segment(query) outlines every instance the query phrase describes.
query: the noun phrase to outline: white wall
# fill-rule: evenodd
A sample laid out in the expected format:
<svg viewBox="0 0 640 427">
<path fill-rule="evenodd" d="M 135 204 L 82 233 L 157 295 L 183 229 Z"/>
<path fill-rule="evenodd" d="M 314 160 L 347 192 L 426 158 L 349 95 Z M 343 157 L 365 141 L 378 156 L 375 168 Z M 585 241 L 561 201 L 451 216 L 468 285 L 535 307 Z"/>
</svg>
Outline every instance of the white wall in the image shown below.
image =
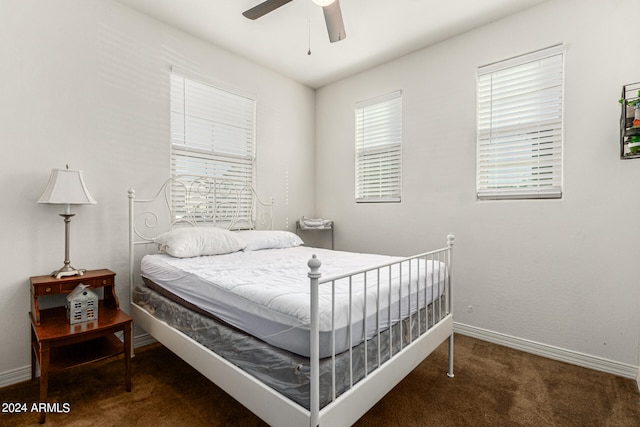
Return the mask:
<svg viewBox="0 0 640 427">
<path fill-rule="evenodd" d="M 64 228 L 59 206 L 35 204 L 45 187 L 51 168 L 69 167 L 84 170 L 86 183 L 98 205 L 77 207 L 71 226 L 71 262 L 77 268 L 109 268 L 115 271 L 117 292 L 124 310 L 128 310 L 127 255 L 127 190 L 133 186 L 139 196 L 150 195 L 169 175 L 169 69 L 174 64 L 214 82 L 254 95 L 257 101 L 257 145 L 259 194 L 276 199 L 275 224 L 277 228 L 293 227 L 294 219 L 313 210 L 313 167 L 314 91 L 227 52 L 172 29 L 109 0 L 0 0 L 0 95 L 0 128 L 4 152 L 0 169 L 3 235 L 0 253 L 2 272 L 0 307 L 0 383 L 23 378 L 29 367 L 29 276 L 47 274 L 62 265 L 64 257 Z"/>
<path fill-rule="evenodd" d="M 406 255 L 444 245 L 447 232 L 457 234 L 454 252 L 455 320 L 460 326 L 530 344 L 607 364 L 613 361 L 614 370 L 634 378 L 639 363 L 640 287 L 638 264 L 640 229 L 640 160 L 620 160 L 618 152 L 619 99 L 622 84 L 640 81 L 640 58 L 637 54 L 637 33 L 632 29 L 638 12 L 637 0 L 552 0 L 533 9 L 483 27 L 318 90 L 316 97 L 316 214 L 336 221 L 336 246 L 341 249 Z M 477 201 L 475 197 L 475 78 L 476 67 L 562 42 L 566 44 L 564 167 L 564 194 L 562 200 L 530 201 Z M 355 204 L 354 199 L 354 104 L 358 101 L 399 89 L 403 90 L 403 187 L 401 204 Z"/>
</svg>

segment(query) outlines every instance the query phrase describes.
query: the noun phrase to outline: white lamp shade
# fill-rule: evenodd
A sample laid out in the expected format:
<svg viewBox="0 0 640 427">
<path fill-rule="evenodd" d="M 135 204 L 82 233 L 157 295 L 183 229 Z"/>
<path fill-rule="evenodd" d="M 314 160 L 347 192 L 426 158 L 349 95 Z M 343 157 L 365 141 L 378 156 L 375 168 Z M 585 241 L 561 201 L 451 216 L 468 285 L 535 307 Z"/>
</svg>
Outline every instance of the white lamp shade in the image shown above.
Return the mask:
<svg viewBox="0 0 640 427">
<path fill-rule="evenodd" d="M 62 204 L 95 204 L 97 203 L 89 193 L 83 179 L 83 172 L 78 170 L 58 169 L 52 169 L 47 186 L 37 203 Z"/>
<path fill-rule="evenodd" d="M 316 5 L 324 7 L 325 6 L 327 6 L 333 3 L 336 0 L 312 0 Z"/>
</svg>

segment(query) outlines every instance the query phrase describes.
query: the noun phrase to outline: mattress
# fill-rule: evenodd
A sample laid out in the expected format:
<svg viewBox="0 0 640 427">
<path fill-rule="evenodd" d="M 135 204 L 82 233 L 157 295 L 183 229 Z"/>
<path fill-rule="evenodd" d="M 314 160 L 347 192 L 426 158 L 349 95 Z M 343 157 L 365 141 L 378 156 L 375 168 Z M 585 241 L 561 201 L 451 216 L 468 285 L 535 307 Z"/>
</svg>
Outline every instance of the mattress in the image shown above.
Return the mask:
<svg viewBox="0 0 640 427">
<path fill-rule="evenodd" d="M 187 258 L 174 258 L 165 254 L 146 255 L 141 262 L 141 275 L 180 298 L 232 326 L 276 347 L 305 357 L 309 356 L 310 295 L 307 262 L 314 253 L 322 263 L 320 271 L 324 277 L 337 277 L 348 272 L 361 270 L 403 259 L 389 256 L 343 252 L 301 246 L 290 248 L 240 252 L 222 255 Z M 378 330 L 384 330 L 440 297 L 444 291 L 446 275 L 444 264 L 436 260 L 420 260 L 407 261 L 348 279 L 335 280 L 335 292 L 330 283 L 320 285 L 320 357 L 328 357 L 334 353 L 332 329 L 335 329 L 335 354 L 340 353 L 376 335 Z"/>
<path fill-rule="evenodd" d="M 310 368 L 309 359 L 288 351 L 270 345 L 261 340 L 223 322 L 215 317 L 202 312 L 198 312 L 184 306 L 182 301 L 167 297 L 145 284 L 140 284 L 132 291 L 132 301 L 152 315 L 216 353 L 244 371 L 303 407 L 309 410 L 310 392 Z M 351 376 L 355 384 L 365 376 L 365 358 L 368 375 L 387 361 L 391 353 L 395 354 L 419 335 L 419 331 L 423 332 L 445 316 L 444 303 L 437 303 L 420 310 L 420 315 L 414 315 L 402 321 L 402 329 L 396 323 L 392 328 L 391 340 L 387 330 L 367 341 L 356 346 L 351 350 L 335 356 L 335 376 L 332 357 L 320 359 L 320 406 L 323 407 L 333 400 L 333 378 L 336 382 L 336 398 L 349 388 Z"/>
</svg>

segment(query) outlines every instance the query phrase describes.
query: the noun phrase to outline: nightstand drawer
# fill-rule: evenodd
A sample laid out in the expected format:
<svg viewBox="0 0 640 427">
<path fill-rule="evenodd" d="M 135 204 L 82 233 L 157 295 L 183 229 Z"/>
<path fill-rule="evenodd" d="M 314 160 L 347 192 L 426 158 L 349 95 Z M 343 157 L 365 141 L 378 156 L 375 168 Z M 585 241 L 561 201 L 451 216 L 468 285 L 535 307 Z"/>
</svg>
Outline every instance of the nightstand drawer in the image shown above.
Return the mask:
<svg viewBox="0 0 640 427">
<path fill-rule="evenodd" d="M 33 292 L 35 296 L 46 295 L 53 295 L 58 294 L 61 292 L 61 288 L 60 284 L 46 284 L 48 285 L 43 285 L 33 286 Z"/>
<path fill-rule="evenodd" d="M 111 276 L 109 277 L 105 277 L 93 279 L 91 280 L 83 281 L 84 284 L 88 285 L 93 288 L 98 288 L 108 286 L 114 286 L 114 278 L 115 277 Z"/>
<path fill-rule="evenodd" d="M 77 281 L 61 283 L 60 286 L 60 293 L 68 293 L 72 292 L 80 283 L 87 285 L 87 281 L 79 280 Z"/>
</svg>

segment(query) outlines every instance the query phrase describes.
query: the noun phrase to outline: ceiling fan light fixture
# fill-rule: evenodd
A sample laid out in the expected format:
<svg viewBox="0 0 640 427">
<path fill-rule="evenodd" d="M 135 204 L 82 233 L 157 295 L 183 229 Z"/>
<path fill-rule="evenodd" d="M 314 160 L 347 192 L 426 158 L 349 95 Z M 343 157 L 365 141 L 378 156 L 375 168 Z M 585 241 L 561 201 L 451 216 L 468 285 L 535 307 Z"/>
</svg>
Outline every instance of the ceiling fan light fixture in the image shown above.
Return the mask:
<svg viewBox="0 0 640 427">
<path fill-rule="evenodd" d="M 317 5 L 323 7 L 327 6 L 333 3 L 336 0 L 311 0 Z"/>
</svg>

